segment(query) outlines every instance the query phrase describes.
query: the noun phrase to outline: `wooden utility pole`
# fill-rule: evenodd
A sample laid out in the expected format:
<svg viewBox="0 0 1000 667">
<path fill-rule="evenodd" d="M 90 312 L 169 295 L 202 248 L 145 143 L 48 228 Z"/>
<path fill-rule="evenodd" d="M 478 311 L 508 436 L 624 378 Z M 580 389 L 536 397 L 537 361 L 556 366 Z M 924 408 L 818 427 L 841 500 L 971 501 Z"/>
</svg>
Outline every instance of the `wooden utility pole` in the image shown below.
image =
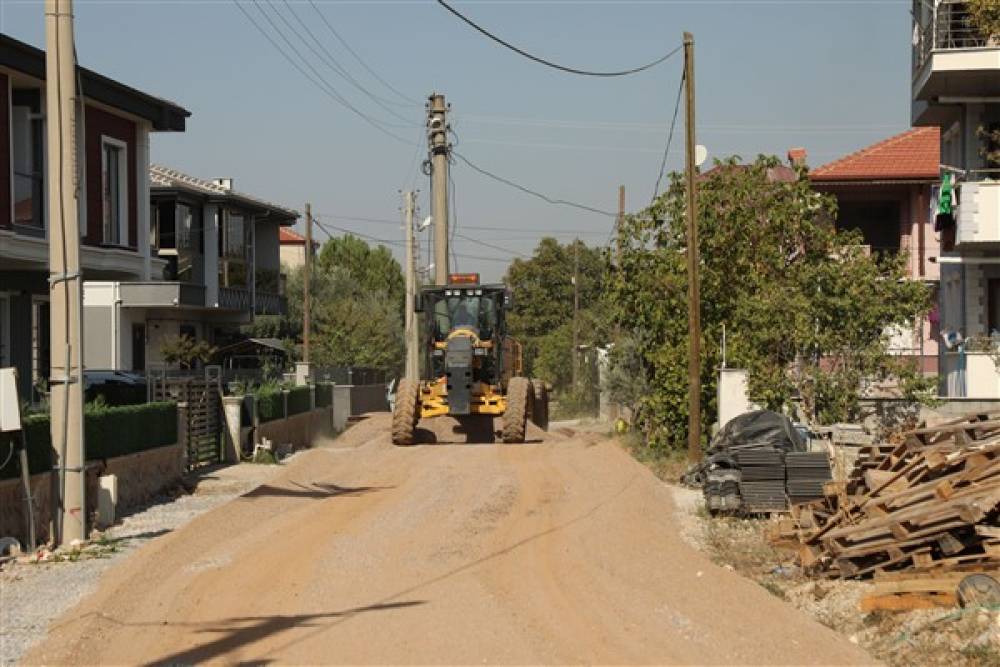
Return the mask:
<svg viewBox="0 0 1000 667">
<path fill-rule="evenodd" d="M 311 203 L 306 202 L 305 209 L 306 227 L 303 272 L 303 288 L 304 292 L 303 311 L 303 360 L 306 364 L 310 364 L 311 306 L 311 277 L 313 252 Z"/>
<path fill-rule="evenodd" d="M 622 248 L 621 237 L 625 214 L 625 186 L 620 184 L 619 191 L 619 200 L 618 215 L 616 223 L 616 263 L 618 264 L 620 273 L 620 267 L 622 252 Z"/>
<path fill-rule="evenodd" d="M 579 331 L 578 321 L 579 305 L 579 247 L 580 243 L 579 238 L 574 240 L 574 271 L 572 280 L 574 291 L 573 332 L 572 373 L 572 384 L 575 391 L 577 387 L 578 375 Z"/>
<path fill-rule="evenodd" d="M 413 191 L 407 191 L 403 193 L 405 217 L 405 254 L 406 288 L 405 311 L 405 342 L 406 346 L 405 373 L 406 378 L 416 380 L 419 375 L 419 347 L 417 321 L 417 317 L 414 306 L 416 287 L 416 269 L 414 227 L 415 195 Z"/>
<path fill-rule="evenodd" d="M 49 185 L 50 349 L 50 391 L 51 437 L 58 474 L 58 504 L 53 535 L 58 546 L 87 538 L 84 461 L 83 388 L 82 279 L 80 269 L 80 236 L 78 206 L 80 180 L 76 139 L 83 134 L 77 123 L 77 84 L 72 0 L 46 0 L 44 9 L 46 34 L 46 98 L 47 176 Z"/>
<path fill-rule="evenodd" d="M 432 213 L 434 225 L 434 249 L 435 285 L 446 285 L 449 272 L 449 240 L 448 183 L 449 155 L 447 113 L 449 109 L 443 94 L 432 93 L 429 99 L 427 128 L 431 163 L 432 197 Z"/>
<path fill-rule="evenodd" d="M 699 253 L 696 204 L 695 123 L 695 98 L 694 39 L 692 33 L 684 32 L 685 71 L 686 163 L 687 226 L 688 309 L 689 329 L 689 413 L 688 456 L 691 463 L 701 460 L 701 407 L 700 400 L 701 384 L 700 373 L 701 340 L 699 270 Z"/>
</svg>

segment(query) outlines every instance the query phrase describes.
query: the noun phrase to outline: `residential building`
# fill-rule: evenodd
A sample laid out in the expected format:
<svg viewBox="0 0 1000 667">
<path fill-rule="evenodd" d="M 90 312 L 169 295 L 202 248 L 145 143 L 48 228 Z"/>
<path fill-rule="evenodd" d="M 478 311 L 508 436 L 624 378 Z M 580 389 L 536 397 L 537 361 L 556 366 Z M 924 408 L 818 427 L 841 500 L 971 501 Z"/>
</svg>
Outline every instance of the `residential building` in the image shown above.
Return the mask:
<svg viewBox="0 0 1000 667">
<path fill-rule="evenodd" d="M 837 228 L 859 231 L 869 253 L 905 254 L 907 278 L 924 282 L 932 289 L 936 304 L 939 275 L 940 236 L 934 229 L 940 159 L 939 152 L 940 133 L 937 127 L 922 127 L 908 130 L 814 169 L 808 174 L 815 190 L 834 195 L 837 201 Z M 894 332 L 891 349 L 895 354 L 911 358 L 923 373 L 930 375 L 938 373 L 938 310 L 936 306 L 923 321 L 915 324 L 913 329 Z M 805 162 L 805 151 L 798 149 L 788 152 L 792 162 Z"/>
<path fill-rule="evenodd" d="M 306 241 L 305 237 L 289 228 L 281 227 L 279 239 L 280 247 L 280 262 L 282 266 L 290 270 L 303 266 L 305 262 L 305 255 Z M 313 239 L 313 249 L 314 253 L 320 244 Z"/>
<path fill-rule="evenodd" d="M 940 326 L 947 343 L 941 355 L 941 393 L 951 397 L 1000 398 L 1000 378 L 994 358 L 1000 326 L 1000 163 L 986 156 L 1000 150 L 1000 145 L 988 139 L 990 131 L 1000 130 L 1000 35 L 983 35 L 971 19 L 966 2 L 951 0 L 914 0 L 912 14 L 914 23 L 912 59 L 912 121 L 915 126 L 940 127 L 941 173 L 957 178 L 953 210 L 941 210 L 937 224 L 941 230 L 943 247 L 938 259 L 940 266 Z"/>
<path fill-rule="evenodd" d="M 149 241 L 152 255 L 165 264 L 162 279 L 138 281 L 87 281 L 84 292 L 85 321 L 89 337 L 84 347 L 87 366 L 143 372 L 168 367 L 161 350 L 165 342 L 182 334 L 221 347 L 242 339 L 238 329 L 258 315 L 282 315 L 287 309 L 280 261 L 279 238 L 283 227 L 296 223 L 299 212 L 235 190 L 231 179 L 204 180 L 167 167 L 153 165 L 149 167 L 150 187 Z"/>
<path fill-rule="evenodd" d="M 49 374 L 48 238 L 52 217 L 48 208 L 48 183 L 45 144 L 46 127 L 45 106 L 45 52 L 0 33 L 0 366 L 14 366 L 19 371 L 20 393 L 26 399 L 33 397 L 32 386 L 45 381 Z M 81 269 L 86 280 L 148 280 L 161 274 L 167 262 L 150 251 L 149 226 L 149 137 L 151 132 L 184 131 L 189 112 L 175 104 L 140 91 L 82 67 L 78 75 L 84 100 L 79 112 L 78 157 L 80 184 Z"/>
</svg>

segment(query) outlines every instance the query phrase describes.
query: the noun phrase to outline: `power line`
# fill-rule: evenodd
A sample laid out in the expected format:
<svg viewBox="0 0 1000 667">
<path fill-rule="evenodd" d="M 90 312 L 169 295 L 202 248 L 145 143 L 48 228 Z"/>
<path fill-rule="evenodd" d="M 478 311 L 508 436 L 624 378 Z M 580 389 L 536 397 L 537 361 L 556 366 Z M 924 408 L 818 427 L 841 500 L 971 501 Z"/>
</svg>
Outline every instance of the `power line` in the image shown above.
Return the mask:
<svg viewBox="0 0 1000 667">
<path fill-rule="evenodd" d="M 370 74 L 377 80 L 402 99 L 409 103 L 417 106 L 421 106 L 421 102 L 401 92 L 384 79 L 361 58 L 336 30 L 313 0 L 309 0 L 310 4 L 329 30 L 341 44 L 361 65 Z"/>
<path fill-rule="evenodd" d="M 343 98 L 317 72 L 318 80 L 312 76 L 282 48 L 248 11 L 244 9 L 238 0 L 231 0 L 237 8 L 254 26 L 277 51 L 297 70 L 320 90 L 379 131 L 401 142 L 408 144 L 409 142 L 381 125 L 374 119 L 360 111 Z M 293 51 L 297 51 L 289 41 L 254 0 L 254 3 L 258 10 L 275 29 L 285 42 L 292 46 Z M 315 72 L 314 68 L 306 61 L 307 66 Z"/>
<path fill-rule="evenodd" d="M 474 164 L 459 152 L 452 150 L 452 154 L 458 158 L 468 166 L 481 174 L 507 185 L 520 191 L 538 198 L 550 204 L 567 206 L 610 217 L 616 217 L 618 214 L 566 200 L 560 199 L 555 199 L 492 173 Z"/>
<path fill-rule="evenodd" d="M 515 232 L 523 232 L 531 237 L 541 234 L 549 234 L 574 236 L 578 235 L 585 236 L 603 236 L 603 232 L 584 232 L 554 228 L 533 228 L 510 227 L 504 224 L 495 226 L 473 225 L 462 225 L 465 230 Z M 400 221 L 384 218 L 352 216 L 328 213 L 319 214 L 314 212 L 313 218 L 324 218 L 333 220 L 350 221 L 390 225 L 399 225 Z"/>
<path fill-rule="evenodd" d="M 292 15 L 322 52 L 313 47 L 307 40 L 302 39 L 302 35 L 275 9 L 274 11 L 282 20 L 313 53 L 333 71 L 360 91 L 386 112 L 410 126 L 419 126 L 389 107 L 385 102 L 392 103 L 372 93 L 353 77 L 336 59 L 326 46 L 319 40 L 308 26 L 300 17 L 288 0 L 281 0 Z"/>
<path fill-rule="evenodd" d="M 526 256 L 522 253 L 500 246 L 494 245 L 466 235 L 457 233 L 452 235 L 464 240 L 495 250 L 509 254 L 516 257 L 525 258 Z"/>
<path fill-rule="evenodd" d="M 616 77 L 634 74 L 651 68 L 665 61 L 680 51 L 683 47 L 679 46 L 654 61 L 641 66 L 625 70 L 615 71 L 594 71 L 577 69 L 561 65 L 534 55 L 500 38 L 474 22 L 452 7 L 443 0 L 437 0 L 441 6 L 467 24 L 488 38 L 530 60 L 564 72 L 580 75 L 600 77 Z"/>
<path fill-rule="evenodd" d="M 681 98 L 685 81 L 685 74 L 682 73 L 679 84 L 672 118 L 665 148 L 663 154 L 657 179 L 654 188 L 651 205 L 655 203 L 663 177 L 678 115 Z"/>
</svg>

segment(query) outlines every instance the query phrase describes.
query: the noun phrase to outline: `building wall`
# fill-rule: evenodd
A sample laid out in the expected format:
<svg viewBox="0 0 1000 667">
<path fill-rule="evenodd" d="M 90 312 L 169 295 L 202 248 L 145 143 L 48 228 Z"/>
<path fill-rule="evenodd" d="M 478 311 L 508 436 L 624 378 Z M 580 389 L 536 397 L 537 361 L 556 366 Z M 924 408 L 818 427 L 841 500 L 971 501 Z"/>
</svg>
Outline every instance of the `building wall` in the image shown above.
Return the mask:
<svg viewBox="0 0 1000 667">
<path fill-rule="evenodd" d="M 279 230 L 279 224 L 264 222 L 255 222 L 256 260 L 256 268 L 276 271 L 280 269 Z"/>
<path fill-rule="evenodd" d="M 294 269 L 303 266 L 305 262 L 305 244 L 300 244 L 285 243 L 280 245 L 280 264 L 290 269 Z"/>
<path fill-rule="evenodd" d="M 0 72 L 0 228 L 12 226 L 12 186 L 10 120 L 10 98 L 9 77 Z"/>
<path fill-rule="evenodd" d="M 86 105 L 86 138 L 86 211 L 87 227 L 83 242 L 93 245 L 100 245 L 102 241 L 103 202 L 102 185 L 102 135 L 122 142 L 127 145 L 126 155 L 128 179 L 127 207 L 128 223 L 127 221 L 128 248 L 138 249 L 137 136 L 136 123 L 91 105 Z M 143 165 L 144 171 L 148 172 L 148 165 Z"/>
</svg>

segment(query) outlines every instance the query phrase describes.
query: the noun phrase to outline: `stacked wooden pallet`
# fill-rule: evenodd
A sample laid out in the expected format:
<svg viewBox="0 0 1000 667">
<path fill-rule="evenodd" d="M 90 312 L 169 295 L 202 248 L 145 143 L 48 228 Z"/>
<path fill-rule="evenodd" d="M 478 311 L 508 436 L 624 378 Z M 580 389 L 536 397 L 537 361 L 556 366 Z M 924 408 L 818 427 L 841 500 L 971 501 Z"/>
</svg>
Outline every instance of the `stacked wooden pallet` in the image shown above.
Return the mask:
<svg viewBox="0 0 1000 667">
<path fill-rule="evenodd" d="M 981 415 L 936 427 L 911 431 L 901 444 L 880 451 L 882 456 L 859 461 L 846 484 L 831 482 L 824 485 L 825 499 L 792 507 L 793 525 L 780 538 L 796 538 L 802 567 L 834 577 L 860 577 L 874 573 L 906 569 L 918 570 L 945 569 L 968 564 L 988 566 L 1000 563 L 1000 415 Z"/>
</svg>

